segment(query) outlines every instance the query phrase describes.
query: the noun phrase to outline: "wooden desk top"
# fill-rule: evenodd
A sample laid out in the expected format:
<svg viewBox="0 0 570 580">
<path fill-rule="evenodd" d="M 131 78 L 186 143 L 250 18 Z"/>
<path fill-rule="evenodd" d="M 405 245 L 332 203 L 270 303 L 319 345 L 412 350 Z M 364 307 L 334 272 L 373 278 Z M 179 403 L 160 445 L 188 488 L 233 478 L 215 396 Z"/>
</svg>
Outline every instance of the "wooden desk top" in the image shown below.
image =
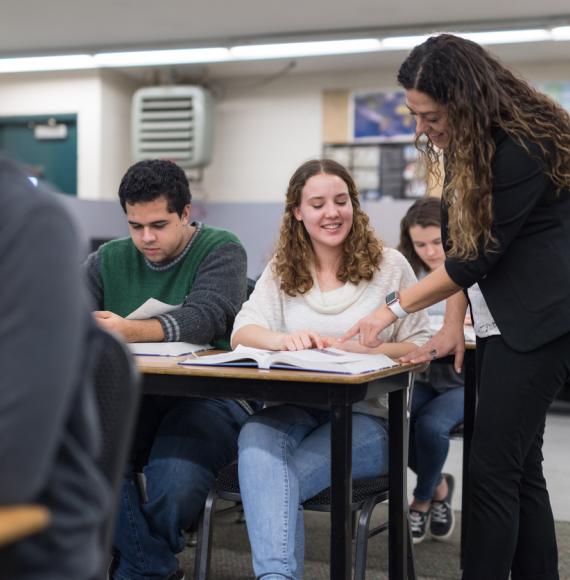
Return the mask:
<svg viewBox="0 0 570 580">
<path fill-rule="evenodd" d="M 44 507 L 32 505 L 28 506 L 10 506 L 0 507 L 0 546 L 5 546 L 42 530 L 46 528 L 49 522 L 49 511 Z"/>
<path fill-rule="evenodd" d="M 303 370 L 287 370 L 281 369 L 261 370 L 255 367 L 225 366 L 185 366 L 177 363 L 188 358 L 187 356 L 178 357 L 136 356 L 136 362 L 139 370 L 144 374 L 188 376 L 199 377 L 210 377 L 234 379 L 250 379 L 264 381 L 277 381 L 348 384 L 360 384 L 411 371 L 421 371 L 427 366 L 423 363 L 419 364 L 402 364 L 386 369 L 355 375 L 307 371 Z"/>
</svg>

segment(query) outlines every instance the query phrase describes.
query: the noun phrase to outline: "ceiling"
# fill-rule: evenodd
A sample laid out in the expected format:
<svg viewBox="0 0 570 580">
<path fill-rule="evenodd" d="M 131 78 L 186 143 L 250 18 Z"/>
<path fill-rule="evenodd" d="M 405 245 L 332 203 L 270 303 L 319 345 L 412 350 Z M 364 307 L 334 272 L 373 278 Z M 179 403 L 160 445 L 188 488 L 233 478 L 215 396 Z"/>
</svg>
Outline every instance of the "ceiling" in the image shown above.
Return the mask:
<svg viewBox="0 0 570 580">
<path fill-rule="evenodd" d="M 462 24 L 474 28 L 483 26 L 487 28 L 516 24 L 527 26 L 570 23 L 570 7 L 567 0 L 520 0 L 514 3 L 491 0 L 464 1 L 450 0 L 288 0 L 120 0 L 3 0 L 0 24 L 0 57 L 131 49 L 185 47 L 288 40 L 327 39 L 333 36 L 405 33 L 430 30 L 458 30 Z M 296 64 L 295 71 L 351 69 L 355 67 L 389 65 L 401 61 L 401 53 L 376 53 L 367 55 L 300 59 Z M 570 42 L 534 43 L 526 49 L 518 45 L 492 48 L 496 54 L 512 61 L 545 59 L 568 60 L 570 56 Z M 219 64 L 196 67 L 175 67 L 179 73 L 215 76 L 247 75 L 278 73 L 287 63 L 274 61 L 262 63 Z M 133 74 L 145 74 L 139 70 Z"/>
</svg>

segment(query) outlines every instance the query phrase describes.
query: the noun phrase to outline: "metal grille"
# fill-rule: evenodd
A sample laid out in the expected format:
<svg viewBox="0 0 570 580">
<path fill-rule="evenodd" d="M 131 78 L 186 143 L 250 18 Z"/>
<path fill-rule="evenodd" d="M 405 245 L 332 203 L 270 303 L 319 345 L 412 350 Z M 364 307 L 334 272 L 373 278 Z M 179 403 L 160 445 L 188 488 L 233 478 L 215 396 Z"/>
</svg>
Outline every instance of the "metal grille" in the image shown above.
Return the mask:
<svg viewBox="0 0 570 580">
<path fill-rule="evenodd" d="M 136 161 L 152 158 L 159 158 L 172 160 L 185 169 L 198 168 L 210 163 L 212 151 L 212 99 L 204 88 L 193 86 L 178 86 L 176 87 L 152 87 L 138 90 L 133 97 L 133 156 Z"/>
</svg>

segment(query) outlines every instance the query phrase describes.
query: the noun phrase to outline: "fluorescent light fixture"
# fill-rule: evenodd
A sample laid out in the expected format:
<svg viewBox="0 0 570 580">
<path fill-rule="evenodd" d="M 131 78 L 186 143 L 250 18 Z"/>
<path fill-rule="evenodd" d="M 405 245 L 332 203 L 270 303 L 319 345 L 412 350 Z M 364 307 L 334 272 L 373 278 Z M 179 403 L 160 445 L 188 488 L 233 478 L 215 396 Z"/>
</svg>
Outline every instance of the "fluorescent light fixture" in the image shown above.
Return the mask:
<svg viewBox="0 0 570 580">
<path fill-rule="evenodd" d="M 397 50 L 409 50 L 437 33 L 388 37 L 382 39 L 372 38 L 248 45 L 239 45 L 228 48 L 220 47 L 118 52 L 103 52 L 92 55 L 84 54 L 53 56 L 14 58 L 0 58 L 0 73 L 91 69 L 98 68 L 152 66 L 247 61 L 271 59 L 350 54 Z M 538 29 L 468 32 L 460 32 L 455 34 L 484 45 L 546 41 L 570 40 L 570 26 L 560 26 L 550 29 Z"/>
<path fill-rule="evenodd" d="M 431 36 L 439 34 L 434 32 L 433 34 L 408 36 L 388 37 L 382 39 L 381 43 L 383 50 L 406 50 L 411 49 L 426 40 Z"/>
<path fill-rule="evenodd" d="M 10 58 L 0 58 L 0 73 L 47 71 L 76 70 L 81 69 L 91 69 L 97 66 L 94 61 L 92 56 L 84 54 L 69 55 L 36 57 Z"/>
<path fill-rule="evenodd" d="M 348 54 L 378 51 L 382 49 L 381 41 L 374 38 L 359 39 L 289 43 L 235 46 L 229 50 L 233 60 L 255 60 L 281 58 L 293 58 L 313 56 Z"/>
<path fill-rule="evenodd" d="M 552 39 L 556 41 L 565 40 L 570 40 L 570 26 L 563 26 L 559 27 L 552 28 L 551 33 Z"/>
<path fill-rule="evenodd" d="M 523 29 L 521 30 L 487 31 L 483 32 L 454 32 L 457 36 L 474 41 L 482 45 L 490 45 L 516 43 L 523 43 L 553 40 L 553 35 L 548 29 Z M 431 37 L 441 33 L 435 31 L 434 33 L 421 35 L 409 36 L 387 37 L 381 40 L 383 50 L 409 50 Z M 566 29 L 570 32 L 570 27 L 561 27 L 562 30 Z"/>
<path fill-rule="evenodd" d="M 139 51 L 106 53 L 98 53 L 93 56 L 97 66 L 104 67 L 128 67 L 147 66 L 170 65 L 178 64 L 223 62 L 229 60 L 229 52 L 227 48 L 219 47 L 211 48 L 182 49 L 172 50 Z"/>
<path fill-rule="evenodd" d="M 488 45 L 516 43 L 524 43 L 542 41 L 547 41 L 551 40 L 551 36 L 550 31 L 543 29 L 524 29 L 522 30 L 513 30 L 493 31 L 466 33 L 459 33 L 459 36 L 473 41 L 483 45 Z"/>
</svg>

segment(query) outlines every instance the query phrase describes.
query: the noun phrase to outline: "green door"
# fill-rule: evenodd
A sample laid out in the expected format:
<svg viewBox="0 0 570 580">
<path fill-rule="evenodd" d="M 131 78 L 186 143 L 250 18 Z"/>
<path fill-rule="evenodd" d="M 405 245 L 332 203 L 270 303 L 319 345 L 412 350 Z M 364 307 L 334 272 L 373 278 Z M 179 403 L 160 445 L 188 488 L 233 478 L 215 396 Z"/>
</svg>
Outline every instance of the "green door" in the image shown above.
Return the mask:
<svg viewBox="0 0 570 580">
<path fill-rule="evenodd" d="M 71 195 L 77 195 L 77 115 L 42 115 L 26 117 L 0 117 L 0 151 L 6 156 L 25 165 L 31 177 L 36 177 L 61 192 Z"/>
</svg>

